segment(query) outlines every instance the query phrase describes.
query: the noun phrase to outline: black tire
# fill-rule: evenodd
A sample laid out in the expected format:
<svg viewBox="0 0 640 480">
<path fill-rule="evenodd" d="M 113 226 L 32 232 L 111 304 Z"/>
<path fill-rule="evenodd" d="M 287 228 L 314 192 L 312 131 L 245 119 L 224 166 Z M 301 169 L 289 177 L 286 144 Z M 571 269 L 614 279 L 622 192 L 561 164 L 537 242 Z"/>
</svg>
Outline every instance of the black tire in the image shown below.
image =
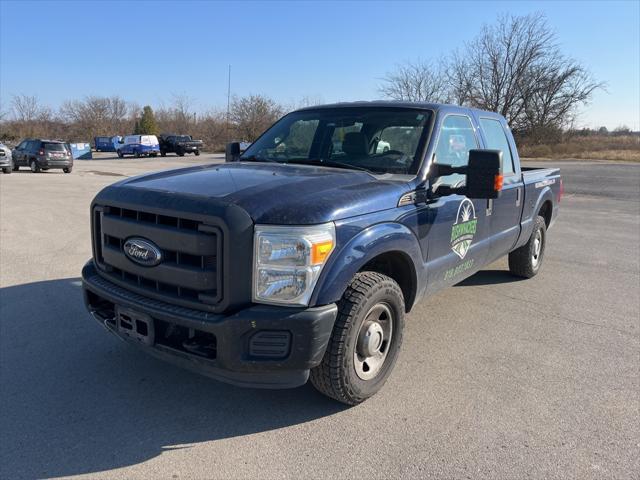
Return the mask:
<svg viewBox="0 0 640 480">
<path fill-rule="evenodd" d="M 72 167 L 65 167 L 67 168 L 63 168 L 63 172 L 67 174 L 72 172 Z"/>
<path fill-rule="evenodd" d="M 119 158 L 123 158 L 124 155 L 123 154 L 119 148 L 117 151 L 117 155 Z"/>
<path fill-rule="evenodd" d="M 178 156 L 182 157 L 186 154 L 185 153 L 182 149 L 178 149 L 177 148 L 176 153 Z"/>
<path fill-rule="evenodd" d="M 14 163 L 13 167 L 13 171 L 19 171 L 19 167 L 20 168 L 18 165 Z"/>
<path fill-rule="evenodd" d="M 11 174 L 13 170 L 13 169 L 9 167 L 7 167 L 2 169 L 3 174 Z"/>
<path fill-rule="evenodd" d="M 134 153 L 134 157 L 136 158 L 140 158 L 140 154 L 139 151 L 136 150 Z"/>
<path fill-rule="evenodd" d="M 165 151 L 161 151 L 160 153 L 161 157 L 165 157 L 166 156 L 166 152 Z"/>
<path fill-rule="evenodd" d="M 382 274 L 374 272 L 360 272 L 354 278 L 338 304 L 338 315 L 322 362 L 310 371 L 310 379 L 315 388 L 325 395 L 348 405 L 359 404 L 380 390 L 389 376 L 395 364 L 402 342 L 405 309 L 404 298 L 399 285 L 392 279 Z M 380 351 L 385 350 L 385 355 L 375 372 L 371 369 L 372 378 L 364 379 L 360 375 L 367 374 L 366 370 L 359 374 L 357 364 L 362 368 L 366 361 L 362 362 L 359 352 L 363 338 L 370 338 L 365 333 L 370 333 L 370 328 L 361 329 L 372 324 L 370 314 L 380 306 L 386 308 L 391 328 L 390 338 L 384 339 L 384 335 L 380 336 Z"/>
<path fill-rule="evenodd" d="M 41 171 L 40 167 L 37 162 L 37 161 L 32 159 L 30 163 L 30 167 L 32 172 L 34 173 L 38 173 Z"/>
<path fill-rule="evenodd" d="M 199 156 L 200 155 L 200 151 L 199 150 L 195 150 L 194 152 L 195 156 Z"/>
<path fill-rule="evenodd" d="M 510 272 L 514 275 L 526 278 L 531 278 L 538 273 L 542 265 L 544 257 L 546 242 L 546 224 L 543 216 L 537 216 L 535 222 L 534 228 L 530 238 L 526 244 L 510 253 L 508 259 Z"/>
</svg>

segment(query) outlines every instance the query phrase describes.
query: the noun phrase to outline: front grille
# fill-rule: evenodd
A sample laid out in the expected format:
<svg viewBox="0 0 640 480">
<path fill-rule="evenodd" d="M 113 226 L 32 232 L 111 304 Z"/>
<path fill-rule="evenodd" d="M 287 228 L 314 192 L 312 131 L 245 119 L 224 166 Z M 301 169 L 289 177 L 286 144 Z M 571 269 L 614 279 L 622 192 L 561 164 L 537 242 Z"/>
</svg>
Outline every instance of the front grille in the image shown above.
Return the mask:
<svg viewBox="0 0 640 480">
<path fill-rule="evenodd" d="M 101 274 L 113 282 L 138 293 L 170 303 L 205 310 L 214 311 L 222 296 L 222 260 L 222 232 L 218 227 L 193 219 L 113 206 L 97 206 L 94 210 L 94 255 Z M 139 237 L 149 240 L 158 246 L 162 253 L 162 263 L 151 267 L 135 263 L 124 254 L 123 245 L 129 237 Z"/>
</svg>

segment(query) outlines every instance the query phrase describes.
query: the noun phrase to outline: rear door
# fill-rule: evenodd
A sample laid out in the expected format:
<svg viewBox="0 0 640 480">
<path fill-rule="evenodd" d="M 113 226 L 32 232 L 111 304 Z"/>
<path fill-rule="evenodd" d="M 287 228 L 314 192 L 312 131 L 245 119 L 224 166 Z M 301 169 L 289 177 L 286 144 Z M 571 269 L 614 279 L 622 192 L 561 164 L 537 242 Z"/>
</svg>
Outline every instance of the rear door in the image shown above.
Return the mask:
<svg viewBox="0 0 640 480">
<path fill-rule="evenodd" d="M 491 218 L 490 224 L 491 242 L 488 261 L 491 262 L 505 255 L 513 248 L 520 232 L 520 222 L 522 210 L 524 187 L 519 166 L 519 161 L 513 138 L 504 119 L 497 117 L 480 114 L 479 121 L 481 133 L 485 144 L 486 149 L 502 150 L 504 185 L 499 198 L 487 201 L 487 210 Z"/>
<path fill-rule="evenodd" d="M 422 240 L 427 243 L 422 248 L 427 250 L 427 271 L 428 279 L 427 292 L 431 293 L 458 282 L 465 278 L 485 264 L 489 249 L 489 220 L 486 215 L 485 200 L 470 199 L 462 195 L 455 194 L 437 197 L 438 189 L 444 186 L 456 187 L 465 185 L 465 175 L 455 174 L 436 178 L 431 186 L 436 198 L 428 204 L 428 224 L 427 233 Z M 480 143 L 472 118 L 468 115 L 455 113 L 446 115 L 441 123 L 435 148 L 435 162 L 456 167 L 468 164 L 469 150 L 480 148 Z"/>
</svg>

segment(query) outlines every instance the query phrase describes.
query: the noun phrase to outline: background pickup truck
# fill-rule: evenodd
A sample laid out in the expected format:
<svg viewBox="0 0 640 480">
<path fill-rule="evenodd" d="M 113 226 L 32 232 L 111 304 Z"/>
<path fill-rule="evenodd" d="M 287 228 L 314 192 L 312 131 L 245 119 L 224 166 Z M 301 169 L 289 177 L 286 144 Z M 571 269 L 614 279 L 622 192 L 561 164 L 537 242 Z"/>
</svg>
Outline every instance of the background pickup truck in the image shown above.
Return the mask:
<svg viewBox="0 0 640 480">
<path fill-rule="evenodd" d="M 228 144 L 225 165 L 200 166 L 151 174 L 122 181 L 100 191 L 91 205 L 93 256 L 82 271 L 85 303 L 95 318 L 111 332 L 158 357 L 227 382 L 245 386 L 277 388 L 294 387 L 310 380 L 322 393 L 347 404 L 360 403 L 380 389 L 393 369 L 402 341 L 405 316 L 419 299 L 460 281 L 507 254 L 512 274 L 529 278 L 541 271 L 548 231 L 557 216 L 563 185 L 557 169 L 522 169 L 514 140 L 504 118 L 494 113 L 452 106 L 414 103 L 362 102 L 309 108 L 290 113 L 277 122 L 242 154 L 238 143 Z M 377 148 L 382 142 L 389 147 L 383 152 Z"/>
<path fill-rule="evenodd" d="M 159 137 L 161 156 L 166 156 L 167 153 L 175 152 L 179 156 L 183 156 L 187 153 L 192 153 L 198 156 L 202 147 L 203 143 L 201 140 L 193 140 L 191 136 L 185 135 L 164 134 Z"/>
</svg>

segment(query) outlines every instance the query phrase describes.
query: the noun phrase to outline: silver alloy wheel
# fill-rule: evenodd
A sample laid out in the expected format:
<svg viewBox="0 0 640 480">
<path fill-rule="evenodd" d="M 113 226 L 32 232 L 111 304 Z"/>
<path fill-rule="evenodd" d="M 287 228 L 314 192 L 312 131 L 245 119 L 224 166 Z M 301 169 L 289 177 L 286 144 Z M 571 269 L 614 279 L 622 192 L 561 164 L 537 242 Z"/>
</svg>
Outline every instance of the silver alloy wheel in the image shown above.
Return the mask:
<svg viewBox="0 0 640 480">
<path fill-rule="evenodd" d="M 532 264 L 534 268 L 537 268 L 541 258 L 542 244 L 542 234 L 541 230 L 537 230 L 534 239 L 532 259 Z"/>
<path fill-rule="evenodd" d="M 31 171 L 34 173 L 38 172 L 37 171 L 37 165 L 35 160 L 32 160 L 30 164 Z"/>
<path fill-rule="evenodd" d="M 390 307 L 385 303 L 378 303 L 371 308 L 367 314 L 361 326 L 357 336 L 357 342 L 354 352 L 354 364 L 356 373 L 361 380 L 369 380 L 375 377 L 381 370 L 387 357 L 393 332 L 394 317 Z"/>
</svg>

